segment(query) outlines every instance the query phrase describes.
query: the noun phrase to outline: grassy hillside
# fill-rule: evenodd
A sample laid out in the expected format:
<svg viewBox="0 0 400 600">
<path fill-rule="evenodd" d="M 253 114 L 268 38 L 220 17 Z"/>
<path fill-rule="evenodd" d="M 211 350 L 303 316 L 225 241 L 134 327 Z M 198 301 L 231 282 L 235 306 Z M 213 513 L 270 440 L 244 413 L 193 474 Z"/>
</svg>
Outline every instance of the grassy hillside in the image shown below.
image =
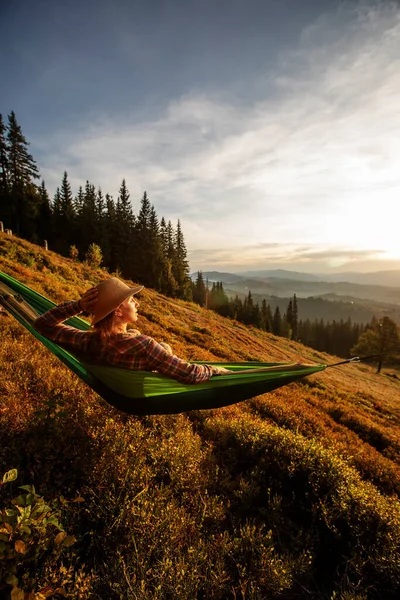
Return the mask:
<svg viewBox="0 0 400 600">
<path fill-rule="evenodd" d="M 0 474 L 18 468 L 18 480 L 0 486 L 0 509 L 8 527 L 0 522 L 0 579 L 26 590 L 34 590 L 25 600 L 64 594 L 73 599 L 128 600 L 227 600 L 314 598 L 353 600 L 400 597 L 400 381 L 394 373 L 375 374 L 372 368 L 354 364 L 328 370 L 274 392 L 224 409 L 194 412 L 180 415 L 135 418 L 116 412 L 72 374 L 8 315 L 0 312 Z M 194 304 L 169 299 L 146 289 L 141 296 L 139 329 L 144 333 L 171 343 L 175 352 L 184 358 L 206 360 L 334 361 L 333 357 L 225 319 Z M 0 269 L 57 301 L 76 298 L 88 287 L 107 275 L 101 270 L 96 271 L 25 242 L 0 233 Z M 17 490 L 21 484 L 32 485 L 68 535 L 61 534 L 55 520 L 34 516 L 24 506 L 40 502 L 31 490 Z M 15 505 L 20 506 L 20 521 L 9 531 Z M 6 597 L 11 586 L 0 585 L 0 596 Z"/>
</svg>

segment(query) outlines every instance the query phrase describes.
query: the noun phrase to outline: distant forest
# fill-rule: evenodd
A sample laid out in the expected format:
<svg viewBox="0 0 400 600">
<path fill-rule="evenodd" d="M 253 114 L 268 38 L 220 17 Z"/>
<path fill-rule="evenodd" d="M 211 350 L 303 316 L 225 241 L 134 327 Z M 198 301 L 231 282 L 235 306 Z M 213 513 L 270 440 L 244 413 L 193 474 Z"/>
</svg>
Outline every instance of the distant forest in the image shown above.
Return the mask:
<svg viewBox="0 0 400 600">
<path fill-rule="evenodd" d="M 347 357 L 359 338 L 371 325 L 353 324 L 351 320 L 329 323 L 299 319 L 296 294 L 290 301 L 284 314 L 277 306 L 274 313 L 264 299 L 260 305 L 254 301 L 250 290 L 243 301 L 238 297 L 228 299 L 221 282 L 214 282 L 210 287 L 199 271 L 195 282 L 191 281 L 184 237 L 180 221 L 174 227 L 171 222 L 159 218 L 145 191 L 141 197 L 139 214 L 134 215 L 125 179 L 123 179 L 116 199 L 87 181 L 74 197 L 66 171 L 51 200 L 43 180 L 39 184 L 40 174 L 35 161 L 27 149 L 29 145 L 16 118 L 15 112 L 11 112 L 6 126 L 0 113 L 0 221 L 17 235 L 42 246 L 46 243 L 49 249 L 76 260 L 85 260 L 94 266 L 103 266 L 109 271 L 142 284 L 168 296 L 195 302 L 222 315 L 275 334 L 299 341 L 318 350 Z"/>
<path fill-rule="evenodd" d="M 289 300 L 286 310 L 282 313 L 278 305 L 273 312 L 270 306 L 263 298 L 261 305 L 253 300 L 251 290 L 242 301 L 237 294 L 234 298 L 229 298 L 224 290 L 222 282 L 213 282 L 211 287 L 204 279 L 202 272 L 198 272 L 193 288 L 193 300 L 202 306 L 209 308 L 225 316 L 274 334 L 298 341 L 317 350 L 327 352 L 339 356 L 348 357 L 361 336 L 371 325 L 367 325 L 352 323 L 351 319 L 329 322 L 319 319 L 312 321 L 308 319 L 299 319 L 297 298 L 296 294 Z"/>
</svg>

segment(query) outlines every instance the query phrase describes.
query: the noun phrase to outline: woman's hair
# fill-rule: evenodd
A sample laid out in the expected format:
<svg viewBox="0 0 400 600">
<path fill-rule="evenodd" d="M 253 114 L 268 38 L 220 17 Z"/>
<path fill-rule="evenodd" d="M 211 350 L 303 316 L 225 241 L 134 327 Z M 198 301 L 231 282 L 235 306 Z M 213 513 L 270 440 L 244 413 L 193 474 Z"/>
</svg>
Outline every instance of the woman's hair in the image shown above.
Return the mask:
<svg viewBox="0 0 400 600">
<path fill-rule="evenodd" d="M 113 332 L 115 326 L 114 321 L 115 310 L 93 325 L 93 333 L 97 334 L 97 335 L 101 342 L 106 342 Z"/>
</svg>

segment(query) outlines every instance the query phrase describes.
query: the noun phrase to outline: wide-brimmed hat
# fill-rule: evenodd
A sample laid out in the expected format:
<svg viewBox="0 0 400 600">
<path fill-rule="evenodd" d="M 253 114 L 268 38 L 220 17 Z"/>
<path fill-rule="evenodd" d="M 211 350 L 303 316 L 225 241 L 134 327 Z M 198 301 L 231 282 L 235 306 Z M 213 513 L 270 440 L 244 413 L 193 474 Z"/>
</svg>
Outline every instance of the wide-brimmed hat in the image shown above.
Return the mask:
<svg viewBox="0 0 400 600">
<path fill-rule="evenodd" d="M 140 292 L 144 286 L 138 285 L 139 286 L 130 287 L 120 280 L 118 278 L 112 277 L 101 282 L 96 286 L 98 290 L 98 298 L 95 304 L 92 321 L 92 325 L 94 325 L 108 315 L 119 306 L 127 298 Z"/>
</svg>

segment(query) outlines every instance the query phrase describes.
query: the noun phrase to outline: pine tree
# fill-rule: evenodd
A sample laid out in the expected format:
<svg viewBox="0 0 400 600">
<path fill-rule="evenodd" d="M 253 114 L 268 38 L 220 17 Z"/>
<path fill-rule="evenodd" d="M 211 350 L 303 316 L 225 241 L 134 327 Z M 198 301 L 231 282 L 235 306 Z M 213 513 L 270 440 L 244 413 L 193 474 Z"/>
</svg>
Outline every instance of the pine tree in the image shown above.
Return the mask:
<svg viewBox="0 0 400 600">
<path fill-rule="evenodd" d="M 10 218 L 9 209 L 9 199 L 8 172 L 8 159 L 6 137 L 6 128 L 4 124 L 2 115 L 0 113 L 0 220 L 5 222 L 6 227 L 8 227 L 8 219 Z"/>
<path fill-rule="evenodd" d="M 230 306 L 230 314 L 232 318 L 242 322 L 243 318 L 243 304 L 241 300 L 237 294 L 234 299 L 231 301 Z"/>
<path fill-rule="evenodd" d="M 84 194 L 82 186 L 80 186 L 77 194 L 74 200 L 74 208 L 77 218 L 79 218 L 81 214 L 83 209 L 84 199 Z"/>
<path fill-rule="evenodd" d="M 201 306 L 205 306 L 206 302 L 206 298 L 207 292 L 203 276 L 202 271 L 198 271 L 196 280 L 193 286 L 193 291 L 192 293 L 193 297 L 193 301 Z"/>
<path fill-rule="evenodd" d="M 167 271 L 167 261 L 164 254 L 163 247 L 163 242 L 160 230 L 160 227 L 157 214 L 153 205 L 151 207 L 149 235 L 149 245 L 151 249 L 151 255 L 150 270 L 154 289 L 161 291 L 163 290 L 163 283 L 165 275 Z"/>
<path fill-rule="evenodd" d="M 291 298 L 287 307 L 286 313 L 284 316 L 285 319 L 290 329 L 289 335 L 291 336 L 292 331 L 293 315 L 293 303 Z"/>
<path fill-rule="evenodd" d="M 160 223 L 159 231 L 162 253 L 162 263 L 163 267 L 160 291 L 169 296 L 175 297 L 177 293 L 177 283 L 174 277 L 172 267 L 174 253 L 175 251 L 173 245 L 174 234 L 171 222 L 169 221 L 167 226 L 164 216 L 162 217 Z"/>
<path fill-rule="evenodd" d="M 97 222 L 101 222 L 104 216 L 105 212 L 105 205 L 106 205 L 104 196 L 103 195 L 101 188 L 98 188 L 98 189 L 96 197 L 96 202 L 95 204 L 96 208 Z"/>
<path fill-rule="evenodd" d="M 135 221 L 130 200 L 130 195 L 124 178 L 120 187 L 116 205 L 116 214 L 115 231 L 116 237 L 113 241 L 117 266 L 125 277 L 137 280 L 137 275 L 135 267 L 137 258 L 137 252 L 141 250 L 137 248 L 134 237 L 134 229 Z"/>
<path fill-rule="evenodd" d="M 297 341 L 298 337 L 298 307 L 296 294 L 295 293 L 293 297 L 292 314 L 292 321 L 291 325 L 292 331 L 292 339 L 296 341 Z"/>
<path fill-rule="evenodd" d="M 298 336 L 298 310 L 296 294 L 294 294 L 293 298 L 289 301 L 286 312 L 284 316 L 284 320 L 286 323 L 286 327 L 283 327 L 283 333 L 287 334 L 290 339 L 297 340 Z"/>
<path fill-rule="evenodd" d="M 249 291 L 243 302 L 243 309 L 241 319 L 241 321 L 247 325 L 251 325 L 254 324 L 254 304 L 252 294 L 250 290 Z"/>
<path fill-rule="evenodd" d="M 116 206 L 113 197 L 106 193 L 105 200 L 104 229 L 104 263 L 111 271 L 115 271 L 117 268 L 117 258 L 115 242 L 117 238 L 117 227 Z"/>
<path fill-rule="evenodd" d="M 36 224 L 36 232 L 38 239 L 39 243 L 43 243 L 44 240 L 47 240 L 51 245 L 52 241 L 52 217 L 53 219 L 49 196 L 46 188 L 44 180 L 42 180 L 39 190 L 39 194 L 40 202 Z"/>
<path fill-rule="evenodd" d="M 223 316 L 228 316 L 229 312 L 229 301 L 227 296 L 224 291 L 222 282 L 213 282 L 212 288 L 209 294 L 208 307 Z"/>
<path fill-rule="evenodd" d="M 132 263 L 136 280 L 146 286 L 154 288 L 156 285 L 154 271 L 154 242 L 158 234 L 158 221 L 155 212 L 153 216 L 153 226 L 155 231 L 151 234 L 151 224 L 152 206 L 145 190 L 141 199 L 140 208 L 135 224 L 135 233 L 133 243 Z M 160 241 L 160 251 L 161 249 L 161 239 Z"/>
<path fill-rule="evenodd" d="M 187 260 L 187 253 L 180 221 L 178 220 L 174 243 L 174 249 L 175 249 L 173 261 L 173 274 L 178 286 L 178 294 L 180 298 L 188 301 L 192 300 L 190 275 L 189 268 L 189 264 Z"/>
<path fill-rule="evenodd" d="M 162 283 L 162 293 L 175 298 L 178 294 L 178 284 L 175 278 L 175 272 L 174 268 L 176 251 L 174 246 L 175 232 L 170 220 L 165 226 L 165 220 L 162 218 L 160 230 L 161 241 L 164 253 L 164 271 Z"/>
<path fill-rule="evenodd" d="M 140 210 L 137 219 L 137 224 L 138 228 L 147 233 L 150 227 L 151 210 L 152 206 L 145 190 L 141 200 Z"/>
<path fill-rule="evenodd" d="M 162 217 L 160 223 L 160 234 L 162 245 L 163 253 L 166 259 L 167 257 L 168 259 L 168 242 L 167 227 L 166 222 L 164 217 Z"/>
<path fill-rule="evenodd" d="M 272 331 L 274 335 L 280 336 L 282 333 L 282 320 L 280 311 L 279 306 L 277 306 L 273 317 L 272 326 Z"/>
<path fill-rule="evenodd" d="M 80 254 L 84 256 L 92 242 L 93 244 L 97 228 L 97 218 L 96 195 L 95 186 L 87 180 L 85 184 L 85 188 L 82 199 L 78 196 L 78 202 L 82 202 L 82 207 L 76 218 L 77 222 L 76 233 L 74 237 L 75 242 L 78 247 Z"/>
<path fill-rule="evenodd" d="M 68 175 L 65 170 L 63 177 L 60 190 L 60 219 L 62 223 L 62 235 L 58 242 L 59 251 L 64 255 L 68 255 L 69 248 L 76 240 L 76 217 L 73 198 L 70 184 L 68 180 Z"/>
<path fill-rule="evenodd" d="M 272 319 L 271 310 L 269 304 L 267 305 L 265 298 L 262 301 L 261 309 L 261 313 L 260 328 L 268 332 L 272 331 Z"/>
<path fill-rule="evenodd" d="M 28 143 L 22 133 L 21 128 L 16 119 L 15 113 L 12 111 L 8 117 L 7 149 L 8 185 L 8 191 L 10 192 L 11 224 L 11 228 L 16 231 L 17 235 L 31 239 L 35 232 L 35 221 L 40 203 L 40 198 L 37 187 L 33 181 L 39 178 L 39 171 L 33 158 L 28 151 Z"/>
<path fill-rule="evenodd" d="M 58 251 L 60 247 L 60 237 L 62 240 L 63 230 L 62 212 L 61 201 L 61 196 L 59 187 L 58 186 L 54 195 L 52 206 L 52 233 L 51 237 L 52 241 L 52 246 L 54 246 L 55 251 Z"/>
<path fill-rule="evenodd" d="M 106 200 L 102 192 L 101 188 L 98 188 L 95 201 L 96 221 L 94 225 L 93 236 L 93 242 L 101 246 L 104 254 L 105 252 L 105 247 L 106 241 L 105 237 L 106 233 L 105 228 L 105 222 Z"/>
</svg>

